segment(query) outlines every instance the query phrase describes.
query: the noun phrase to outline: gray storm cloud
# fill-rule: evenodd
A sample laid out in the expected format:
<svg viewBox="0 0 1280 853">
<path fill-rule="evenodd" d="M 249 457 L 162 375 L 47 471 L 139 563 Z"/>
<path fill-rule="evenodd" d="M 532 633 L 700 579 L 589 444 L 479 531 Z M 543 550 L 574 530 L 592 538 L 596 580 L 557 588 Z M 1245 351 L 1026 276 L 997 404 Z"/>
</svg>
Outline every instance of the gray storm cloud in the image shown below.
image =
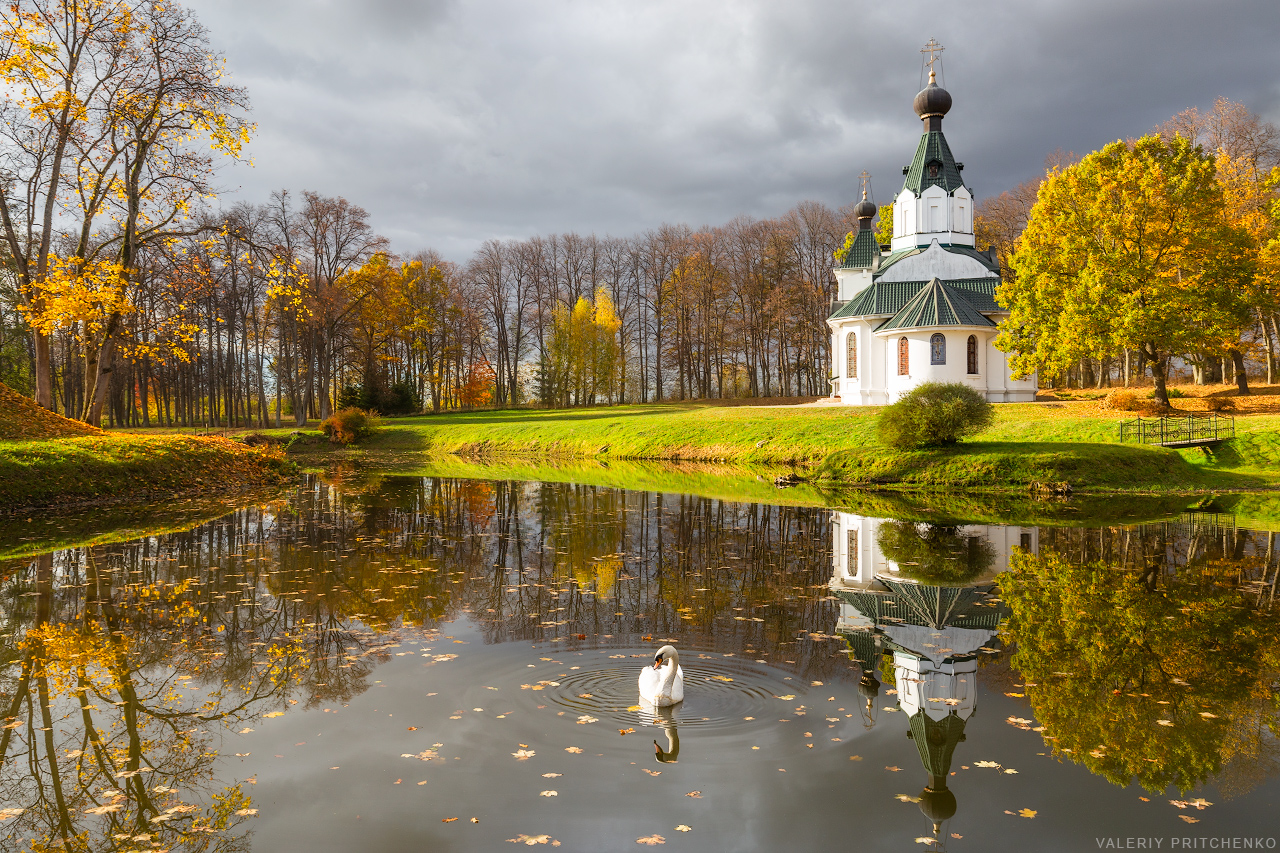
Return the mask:
<svg viewBox="0 0 1280 853">
<path fill-rule="evenodd" d="M 920 130 L 910 102 L 921 83 L 920 46 L 932 36 L 945 44 L 944 81 L 956 100 L 945 129 L 979 197 L 995 194 L 1040 172 L 1045 155 L 1057 148 L 1086 152 L 1117 138 L 1141 134 L 1177 111 L 1227 95 L 1272 120 L 1280 120 L 1280 70 L 1270 57 L 1280 11 L 1274 0 L 1223 0 L 1209 5 L 1178 0 L 1040 0 L 1036 2 L 652 2 L 435 2 L 276 0 L 203 0 L 191 3 L 237 82 L 250 90 L 258 132 L 250 152 L 256 165 L 224 170 L 222 203 L 265 200 L 278 187 L 344 196 L 368 209 L 375 225 L 402 252 L 430 246 L 459 261 L 485 239 L 568 231 L 628 235 L 668 222 L 717 225 L 738 215 L 773 216 L 808 198 L 839 206 L 853 200 L 859 171 L 868 170 L 881 203 L 896 191 Z"/>
</svg>

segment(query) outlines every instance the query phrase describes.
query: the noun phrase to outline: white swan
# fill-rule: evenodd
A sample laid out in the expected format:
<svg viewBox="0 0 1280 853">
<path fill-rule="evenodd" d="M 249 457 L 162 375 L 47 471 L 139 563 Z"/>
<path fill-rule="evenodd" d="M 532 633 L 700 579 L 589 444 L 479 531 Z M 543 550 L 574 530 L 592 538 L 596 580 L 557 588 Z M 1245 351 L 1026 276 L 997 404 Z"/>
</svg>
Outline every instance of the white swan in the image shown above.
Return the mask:
<svg viewBox="0 0 1280 853">
<path fill-rule="evenodd" d="M 684 687 L 683 672 L 679 665 L 679 658 L 676 649 L 670 645 L 664 645 L 656 654 L 653 667 L 645 667 L 639 675 L 639 690 L 641 698 L 655 706 L 669 706 L 681 702 L 684 697 Z"/>
</svg>

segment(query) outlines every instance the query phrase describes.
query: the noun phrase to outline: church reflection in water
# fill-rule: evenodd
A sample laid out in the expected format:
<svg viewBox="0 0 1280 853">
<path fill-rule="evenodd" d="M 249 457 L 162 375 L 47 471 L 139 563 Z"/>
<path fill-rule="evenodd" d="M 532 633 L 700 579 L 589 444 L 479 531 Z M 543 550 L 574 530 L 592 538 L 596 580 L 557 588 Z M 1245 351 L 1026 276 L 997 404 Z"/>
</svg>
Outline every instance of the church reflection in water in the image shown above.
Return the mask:
<svg viewBox="0 0 1280 853">
<path fill-rule="evenodd" d="M 877 709 L 896 694 L 897 708 L 906 718 L 906 736 L 913 740 L 928 780 L 918 797 L 920 810 L 930 822 L 937 849 L 945 843 L 944 823 L 957 812 L 957 800 L 947 784 L 955 749 L 965 738 L 965 726 L 976 710 L 976 677 L 980 656 L 998 651 L 997 630 L 1007 611 L 995 592 L 995 576 L 1007 569 L 1015 550 L 1037 551 L 1038 529 L 997 525 L 952 526 L 880 519 L 834 511 L 832 520 L 833 576 L 829 586 L 841 602 L 836 632 L 844 637 L 861 670 L 862 716 L 867 728 L 877 725 Z"/>
</svg>

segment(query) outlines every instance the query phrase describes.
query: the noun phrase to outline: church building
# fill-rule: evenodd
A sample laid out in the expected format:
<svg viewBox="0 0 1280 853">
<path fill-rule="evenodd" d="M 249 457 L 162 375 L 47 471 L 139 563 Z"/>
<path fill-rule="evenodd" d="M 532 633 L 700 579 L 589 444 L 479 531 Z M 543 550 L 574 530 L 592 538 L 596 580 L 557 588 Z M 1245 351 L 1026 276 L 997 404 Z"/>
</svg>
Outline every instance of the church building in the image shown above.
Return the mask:
<svg viewBox="0 0 1280 853">
<path fill-rule="evenodd" d="M 963 163 L 956 162 L 942 131 L 942 120 L 953 104 L 950 94 L 936 82 L 932 53 L 942 49 L 931 42 L 929 83 L 914 99 L 914 110 L 923 122 L 923 132 L 911 166 L 904 167 L 905 182 L 893 203 L 893 238 L 888 246 L 878 244 L 872 227 L 878 207 L 865 196 L 855 208 L 857 232 L 835 271 L 839 294 L 827 322 L 831 331 L 833 397 L 848 405 L 882 405 L 892 403 L 917 386 L 928 381 L 967 384 L 993 402 L 1035 401 L 1036 375 L 1014 380 L 1005 354 L 994 347 L 998 323 L 1010 315 L 994 299 L 1002 278 L 994 249 L 977 250 L 974 233 L 974 198 L 962 177 Z"/>
</svg>

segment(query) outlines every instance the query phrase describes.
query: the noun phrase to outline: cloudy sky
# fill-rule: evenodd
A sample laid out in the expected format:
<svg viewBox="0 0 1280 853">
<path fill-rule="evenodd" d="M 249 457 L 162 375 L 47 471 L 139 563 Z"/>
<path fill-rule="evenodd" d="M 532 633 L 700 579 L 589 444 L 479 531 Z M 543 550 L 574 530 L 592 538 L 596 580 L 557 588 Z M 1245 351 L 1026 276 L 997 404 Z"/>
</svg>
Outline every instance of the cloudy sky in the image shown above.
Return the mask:
<svg viewBox="0 0 1280 853">
<path fill-rule="evenodd" d="M 896 192 L 921 130 L 910 104 L 922 81 L 919 48 L 932 36 L 944 43 L 943 79 L 955 102 L 943 128 L 980 199 L 1034 176 L 1054 148 L 1085 153 L 1117 138 L 1141 134 L 1179 110 L 1227 96 L 1280 124 L 1280 5 L 1274 0 L 878 0 L 722 0 L 628 0 L 189 0 L 238 83 L 248 88 L 258 132 L 250 151 L 255 165 L 223 170 L 223 201 L 263 201 L 278 187 L 340 195 L 368 209 L 375 227 L 402 253 L 430 247 L 460 261 L 485 239 L 571 231 L 630 236 L 665 222 L 719 224 L 739 215 L 771 217 L 808 198 L 836 206 L 854 201 L 858 173 L 866 168 L 881 204 Z"/>
</svg>

